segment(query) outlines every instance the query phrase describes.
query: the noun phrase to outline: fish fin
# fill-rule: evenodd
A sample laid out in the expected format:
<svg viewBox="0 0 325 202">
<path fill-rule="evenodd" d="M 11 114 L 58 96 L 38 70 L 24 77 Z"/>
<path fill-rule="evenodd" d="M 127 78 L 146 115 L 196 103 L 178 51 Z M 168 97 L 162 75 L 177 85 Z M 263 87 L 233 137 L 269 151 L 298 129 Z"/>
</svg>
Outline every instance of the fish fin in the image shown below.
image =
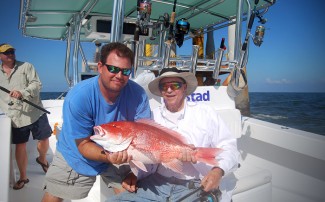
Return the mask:
<svg viewBox="0 0 325 202">
<path fill-rule="evenodd" d="M 170 169 L 174 171 L 175 172 L 182 174 L 183 172 L 183 164 L 180 160 L 176 159 L 171 160 L 173 161 L 166 162 L 162 162 L 161 164 Z"/>
<path fill-rule="evenodd" d="M 173 130 L 163 126 L 157 123 L 150 119 L 138 119 L 140 120 L 136 120 L 136 122 L 141 123 L 147 125 L 147 127 L 153 127 L 163 131 L 167 133 L 184 144 L 188 144 L 186 138 L 179 133 Z"/>
<path fill-rule="evenodd" d="M 196 155 L 197 161 L 203 162 L 213 166 L 217 166 L 218 165 L 218 161 L 216 160 L 216 156 L 223 150 L 219 148 L 210 148 L 196 147 L 197 151 Z"/>
<path fill-rule="evenodd" d="M 129 162 L 131 169 L 134 174 L 136 172 L 133 170 L 138 170 L 136 169 L 134 168 L 138 168 L 144 171 L 144 172 L 148 172 L 148 171 L 146 167 L 143 163 L 139 161 L 132 160 Z M 137 171 L 136 171 L 137 174 L 139 172 Z"/>
<path fill-rule="evenodd" d="M 132 167 L 131 165 L 131 161 L 130 163 L 130 167 L 132 172 L 135 176 L 138 176 L 139 175 L 139 171 L 136 167 Z"/>
</svg>

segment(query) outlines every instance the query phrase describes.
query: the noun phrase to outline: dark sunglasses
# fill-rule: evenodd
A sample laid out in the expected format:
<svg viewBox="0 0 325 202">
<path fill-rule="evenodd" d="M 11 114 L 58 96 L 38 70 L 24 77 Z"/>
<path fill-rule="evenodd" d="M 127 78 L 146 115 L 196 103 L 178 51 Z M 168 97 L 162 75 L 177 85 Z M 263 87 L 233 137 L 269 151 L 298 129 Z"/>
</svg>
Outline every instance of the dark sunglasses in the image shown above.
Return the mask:
<svg viewBox="0 0 325 202">
<path fill-rule="evenodd" d="M 159 87 L 160 91 L 167 91 L 169 87 L 170 88 L 173 90 L 177 90 L 180 89 L 183 85 L 185 83 L 179 82 L 165 82 L 167 83 L 163 83 L 159 84 Z"/>
<path fill-rule="evenodd" d="M 110 73 L 116 74 L 120 72 L 121 70 L 122 74 L 122 75 L 127 76 L 129 76 L 131 73 L 131 68 L 124 68 L 124 69 L 111 65 L 105 64 L 105 65 Z"/>
<path fill-rule="evenodd" d="M 9 50 L 11 51 L 2 52 L 2 54 L 6 55 L 10 55 L 13 54 L 11 55 L 15 54 L 15 50 Z"/>
</svg>

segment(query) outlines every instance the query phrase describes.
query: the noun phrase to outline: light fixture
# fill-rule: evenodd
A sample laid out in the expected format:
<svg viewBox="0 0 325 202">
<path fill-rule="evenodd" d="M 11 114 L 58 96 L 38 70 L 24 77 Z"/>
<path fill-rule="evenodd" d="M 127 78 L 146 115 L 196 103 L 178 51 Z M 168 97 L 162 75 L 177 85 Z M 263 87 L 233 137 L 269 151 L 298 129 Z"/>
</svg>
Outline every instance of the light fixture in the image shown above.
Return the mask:
<svg viewBox="0 0 325 202">
<path fill-rule="evenodd" d="M 26 22 L 36 22 L 37 18 L 38 17 L 36 17 L 31 14 L 27 13 L 26 16 Z"/>
</svg>

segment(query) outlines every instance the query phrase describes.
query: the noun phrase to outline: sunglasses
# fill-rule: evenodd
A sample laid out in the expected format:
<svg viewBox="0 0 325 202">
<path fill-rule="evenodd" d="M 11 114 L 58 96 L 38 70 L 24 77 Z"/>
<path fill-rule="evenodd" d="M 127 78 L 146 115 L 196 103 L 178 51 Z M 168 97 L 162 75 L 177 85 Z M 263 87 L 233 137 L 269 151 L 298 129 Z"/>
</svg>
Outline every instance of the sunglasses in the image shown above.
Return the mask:
<svg viewBox="0 0 325 202">
<path fill-rule="evenodd" d="M 116 74 L 120 72 L 121 70 L 122 74 L 122 75 L 127 76 L 129 76 L 131 73 L 131 68 L 124 68 L 124 69 L 117 67 L 113 65 L 109 65 L 105 64 L 105 65 L 110 73 Z"/>
<path fill-rule="evenodd" d="M 2 52 L 2 54 L 7 55 L 11 55 L 15 54 L 15 50 L 9 50 L 11 51 Z"/>
<path fill-rule="evenodd" d="M 163 83 L 159 84 L 159 87 L 160 91 L 164 91 L 164 92 L 168 90 L 170 88 L 172 89 L 170 90 L 174 90 L 172 91 L 180 89 L 185 83 L 179 82 L 165 82 L 167 83 Z"/>
</svg>

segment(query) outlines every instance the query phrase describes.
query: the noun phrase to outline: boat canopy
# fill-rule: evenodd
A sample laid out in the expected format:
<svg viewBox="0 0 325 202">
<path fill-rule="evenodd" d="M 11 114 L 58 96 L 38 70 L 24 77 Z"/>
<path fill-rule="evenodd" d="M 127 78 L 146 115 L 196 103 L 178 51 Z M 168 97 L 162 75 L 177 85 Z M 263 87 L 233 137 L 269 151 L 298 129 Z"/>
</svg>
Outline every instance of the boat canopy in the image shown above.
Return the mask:
<svg viewBox="0 0 325 202">
<path fill-rule="evenodd" d="M 69 25 L 73 22 L 76 14 L 80 14 L 82 19 L 80 19 L 85 21 L 93 16 L 111 18 L 113 17 L 114 5 L 114 0 L 67 0 L 21 0 L 21 9 L 19 26 L 24 36 L 56 40 L 63 40 L 67 39 L 68 29 Z M 229 22 L 233 19 L 236 19 L 238 0 L 178 0 L 175 9 L 176 17 L 175 21 L 184 18 L 190 23 L 191 30 L 199 30 Z M 169 15 L 173 10 L 174 4 L 174 0 L 151 0 L 151 10 L 150 21 L 154 22 L 159 21 L 166 11 Z M 124 19 L 135 20 L 137 17 L 137 0 L 125 0 L 124 9 Z M 95 39 L 87 36 L 87 27 L 82 25 L 80 35 L 80 41 L 91 41 Z M 274 0 L 260 0 L 257 6 L 258 10 L 267 8 L 272 5 Z M 248 5 L 246 2 L 243 6 L 243 11 L 247 13 Z M 252 5 L 254 5 L 254 0 L 246 0 Z"/>
<path fill-rule="evenodd" d="M 244 75 L 242 83 L 238 80 L 240 75 L 245 73 L 241 69 L 247 63 L 248 41 L 254 18 L 259 17 L 261 24 L 265 23 L 262 15 L 274 4 L 275 0 L 175 0 L 73 0 L 21 0 L 21 5 L 19 26 L 24 36 L 46 39 L 67 41 L 65 76 L 70 87 L 82 80 L 80 75 L 85 73 L 88 79 L 88 73 L 94 70 L 96 75 L 97 61 L 87 61 L 83 52 L 80 42 L 93 42 L 99 47 L 101 43 L 106 43 L 119 41 L 131 45 L 135 55 L 134 67 L 132 78 L 136 77 L 137 69 L 152 70 L 160 70 L 171 65 L 175 65 L 183 71 L 189 71 L 195 74 L 199 72 L 203 73 L 201 77 L 211 77 L 214 83 L 220 74 L 229 73 L 236 67 L 236 81 L 235 91 L 240 91 L 247 83 Z M 234 34 L 229 40 L 233 44 L 233 54 L 225 64 L 222 60 L 224 48 L 223 41 L 216 52 L 213 46 L 211 53 L 214 57 L 208 58 L 198 54 L 201 45 L 194 44 L 191 58 L 182 57 L 177 58 L 175 44 L 180 47 L 186 39 L 199 37 L 206 33 L 211 34 L 213 30 L 219 29 L 235 25 Z M 145 44 L 156 44 L 157 55 L 145 55 Z M 243 44 L 241 35 L 242 23 L 245 19 L 249 19 L 245 40 Z M 79 74 L 78 61 L 79 52 L 86 67 Z M 73 68 L 69 67 L 71 45 L 74 41 L 73 56 Z M 257 37 L 257 43 L 261 43 L 265 31 L 261 31 L 262 37 Z M 241 87 L 237 85 L 243 83 Z"/>
</svg>

